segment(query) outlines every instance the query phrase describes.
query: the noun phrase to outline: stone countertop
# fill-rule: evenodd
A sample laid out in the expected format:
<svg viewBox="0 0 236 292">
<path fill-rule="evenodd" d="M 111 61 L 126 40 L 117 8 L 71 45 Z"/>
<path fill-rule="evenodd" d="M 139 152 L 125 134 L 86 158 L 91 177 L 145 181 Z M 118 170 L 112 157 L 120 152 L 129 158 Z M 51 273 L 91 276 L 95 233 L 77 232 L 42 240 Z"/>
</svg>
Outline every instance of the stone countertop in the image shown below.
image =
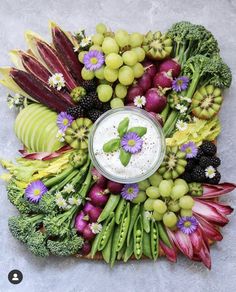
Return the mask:
<svg viewBox="0 0 236 292">
<path fill-rule="evenodd" d="M 56 258 L 52 257 L 44 259 L 35 257 L 28 252 L 24 246 L 13 239 L 8 230 L 7 223 L 7 218 L 17 212 L 10 204 L 6 197 L 5 185 L 1 181 L 0 192 L 0 231 L 0 292 L 7 292 L 15 291 L 24 292 L 106 292 L 115 291 L 136 292 L 147 291 L 152 292 L 187 291 L 234 292 L 236 284 L 236 217 L 232 214 L 230 222 L 223 230 L 224 240 L 211 248 L 212 262 L 212 270 L 208 271 L 203 265 L 188 260 L 179 255 L 177 264 L 171 264 L 164 257 L 154 263 L 146 260 L 142 262 L 119 263 L 112 269 L 103 263 L 80 260 L 73 258 Z M 222 56 L 232 69 L 235 79 L 236 71 L 236 60 L 235 56 L 236 48 L 236 1 L 204 0 L 189 1 L 185 0 L 148 0 L 144 1 L 124 0 L 117 1 L 113 0 L 76 0 L 65 1 L 45 0 L 32 1 L 20 0 L 16 1 L 6 0 L 1 0 L 0 11 L 0 66 L 9 65 L 8 50 L 16 48 L 26 49 L 23 34 L 25 30 L 29 29 L 37 32 L 44 37 L 49 38 L 48 25 L 48 19 L 53 20 L 65 29 L 74 32 L 82 28 L 86 28 L 89 34 L 93 32 L 97 22 L 104 22 L 113 29 L 122 28 L 132 31 L 146 32 L 148 30 L 158 30 L 165 31 L 172 23 L 182 20 L 186 20 L 205 25 L 215 35 L 219 42 Z M 236 86 L 234 81 L 230 90 L 225 92 L 225 100 L 220 116 L 222 124 L 222 131 L 218 143 L 218 150 L 222 163 L 221 169 L 223 180 L 236 182 L 235 162 L 236 156 L 236 142 L 235 138 L 236 118 L 234 111 L 236 107 Z M 21 147 L 14 134 L 13 128 L 15 113 L 9 110 L 6 103 L 7 90 L 1 86 L 0 91 L 0 156 L 5 158 L 12 159 L 18 155 L 17 150 Z M 13 269 L 18 269 L 22 271 L 24 276 L 22 283 L 15 285 L 10 284 L 7 278 L 8 272 Z M 234 208 L 236 204 L 235 194 L 231 194 L 226 199 Z"/>
</svg>

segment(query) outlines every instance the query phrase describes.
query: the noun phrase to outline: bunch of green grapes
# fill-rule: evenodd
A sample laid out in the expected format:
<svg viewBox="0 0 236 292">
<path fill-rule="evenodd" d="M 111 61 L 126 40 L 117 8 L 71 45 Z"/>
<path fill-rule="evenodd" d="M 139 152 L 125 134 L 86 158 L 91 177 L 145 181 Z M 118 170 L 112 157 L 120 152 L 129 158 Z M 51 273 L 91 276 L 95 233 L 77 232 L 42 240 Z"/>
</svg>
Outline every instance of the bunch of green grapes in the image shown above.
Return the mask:
<svg viewBox="0 0 236 292">
<path fill-rule="evenodd" d="M 178 220 L 179 215 L 183 217 L 188 216 L 192 216 L 192 209 L 194 205 L 194 201 L 192 197 L 188 195 L 189 191 L 189 187 L 185 180 L 179 178 L 175 180 L 163 180 L 160 174 L 156 173 L 150 177 L 150 178 L 139 183 L 139 187 L 140 191 L 138 195 L 133 202 L 135 203 L 144 202 L 144 210 L 152 212 L 152 218 L 158 221 L 163 221 L 164 225 L 169 228 L 175 228 Z"/>
<path fill-rule="evenodd" d="M 104 65 L 99 69 L 93 72 L 83 68 L 82 73 L 83 79 L 90 80 L 95 77 L 100 80 L 100 84 L 97 90 L 99 99 L 103 102 L 108 102 L 113 97 L 111 104 L 112 108 L 123 106 L 124 104 L 123 100 L 127 94 L 127 87 L 133 83 L 135 78 L 140 78 L 144 72 L 144 68 L 141 63 L 145 57 L 145 52 L 141 47 L 144 36 L 139 33 L 133 33 L 129 34 L 127 31 L 120 29 L 114 32 L 108 32 L 106 26 L 100 23 L 96 27 L 96 33 L 92 37 L 93 44 L 89 50 L 97 50 L 103 52 L 105 59 Z M 86 52 L 82 51 L 79 55 L 79 59 L 83 64 L 83 57 Z M 115 81 L 116 85 L 113 84 Z"/>
</svg>

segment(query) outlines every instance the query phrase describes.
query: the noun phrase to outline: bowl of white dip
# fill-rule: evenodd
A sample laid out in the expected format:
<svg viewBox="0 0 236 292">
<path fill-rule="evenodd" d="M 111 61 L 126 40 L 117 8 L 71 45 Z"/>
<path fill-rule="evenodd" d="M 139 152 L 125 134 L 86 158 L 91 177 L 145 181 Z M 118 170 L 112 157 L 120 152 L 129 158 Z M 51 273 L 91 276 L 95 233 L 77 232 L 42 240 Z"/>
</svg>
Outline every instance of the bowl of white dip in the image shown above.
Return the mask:
<svg viewBox="0 0 236 292">
<path fill-rule="evenodd" d="M 133 107 L 127 106 L 122 108 L 113 109 L 106 112 L 95 122 L 89 136 L 89 153 L 94 167 L 103 175 L 110 180 L 121 183 L 133 183 L 141 181 L 152 175 L 158 168 L 162 162 L 165 154 L 165 140 L 161 126 L 147 111 Z M 141 137 L 142 141 L 142 149 L 138 153 L 132 154 L 128 165 L 124 166 L 121 162 L 119 156 L 119 151 L 115 151 L 108 153 L 104 152 L 103 145 L 109 141 L 118 137 L 118 124 L 126 118 L 129 118 L 129 128 L 138 127 L 144 127 L 147 129 L 146 134 Z"/>
</svg>

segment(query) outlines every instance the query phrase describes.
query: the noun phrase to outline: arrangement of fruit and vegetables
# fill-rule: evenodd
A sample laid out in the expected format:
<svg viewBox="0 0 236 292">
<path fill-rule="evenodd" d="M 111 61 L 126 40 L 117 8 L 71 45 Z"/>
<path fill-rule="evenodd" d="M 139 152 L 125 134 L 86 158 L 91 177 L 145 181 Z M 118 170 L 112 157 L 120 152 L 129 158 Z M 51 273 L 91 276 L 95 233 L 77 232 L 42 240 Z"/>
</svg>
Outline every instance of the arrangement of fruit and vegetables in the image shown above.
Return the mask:
<svg viewBox="0 0 236 292">
<path fill-rule="evenodd" d="M 236 189 L 236 184 L 221 181 L 220 167 L 221 161 L 217 154 L 217 139 L 221 129 L 218 114 L 223 101 L 223 91 L 231 85 L 232 77 L 230 69 L 221 58 L 219 46 L 213 34 L 203 26 L 182 21 L 172 25 L 166 32 L 150 31 L 145 34 L 128 32 L 122 29 L 112 31 L 101 23 L 96 26 L 96 32 L 90 37 L 83 30 L 74 34 L 64 31 L 54 23 L 50 23 L 51 41 L 47 42 L 39 35 L 31 31 L 25 33 L 28 51 L 12 50 L 10 54 L 14 67 L 0 67 L 1 78 L 0 82 L 11 91 L 7 98 L 8 107 L 18 109 L 14 130 L 22 145 L 21 156 L 14 162 L 1 159 L 2 166 L 9 171 L 1 176 L 7 183 L 8 200 L 19 210 L 19 215 L 9 218 L 9 229 L 13 237 L 20 241 L 36 256 L 45 257 L 51 255 L 77 257 L 104 261 L 113 266 L 116 261 L 141 260 L 147 258 L 156 261 L 162 255 L 172 262 L 177 262 L 177 254 L 183 254 L 191 260 L 202 262 L 207 268 L 211 269 L 210 245 L 223 239 L 221 228 L 229 222 L 228 216 L 234 211 L 229 205 L 220 201 L 220 197 Z"/>
</svg>

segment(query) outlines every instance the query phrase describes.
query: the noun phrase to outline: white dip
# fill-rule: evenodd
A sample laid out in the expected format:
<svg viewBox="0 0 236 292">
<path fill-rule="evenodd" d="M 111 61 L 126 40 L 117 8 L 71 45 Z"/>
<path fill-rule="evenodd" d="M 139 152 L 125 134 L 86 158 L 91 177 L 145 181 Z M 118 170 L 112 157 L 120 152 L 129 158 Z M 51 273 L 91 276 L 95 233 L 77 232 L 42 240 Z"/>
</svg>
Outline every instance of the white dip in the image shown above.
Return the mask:
<svg viewBox="0 0 236 292">
<path fill-rule="evenodd" d="M 119 112 L 115 112 L 104 118 L 104 120 L 99 123 L 93 137 L 93 151 L 96 159 L 101 168 L 105 170 L 107 174 L 114 176 L 118 179 L 125 179 L 139 177 L 146 174 L 156 165 L 160 158 L 161 154 L 161 136 L 153 121 L 149 119 L 143 114 L 130 111 L 121 111 Z M 119 150 L 111 153 L 105 153 L 103 150 L 103 145 L 111 139 L 119 137 L 117 129 L 120 122 L 127 117 L 129 118 L 129 128 L 138 126 L 147 128 L 147 133 L 142 137 L 143 143 L 142 150 L 138 153 L 132 155 L 130 161 L 126 167 L 121 164 L 119 157 Z"/>
</svg>

